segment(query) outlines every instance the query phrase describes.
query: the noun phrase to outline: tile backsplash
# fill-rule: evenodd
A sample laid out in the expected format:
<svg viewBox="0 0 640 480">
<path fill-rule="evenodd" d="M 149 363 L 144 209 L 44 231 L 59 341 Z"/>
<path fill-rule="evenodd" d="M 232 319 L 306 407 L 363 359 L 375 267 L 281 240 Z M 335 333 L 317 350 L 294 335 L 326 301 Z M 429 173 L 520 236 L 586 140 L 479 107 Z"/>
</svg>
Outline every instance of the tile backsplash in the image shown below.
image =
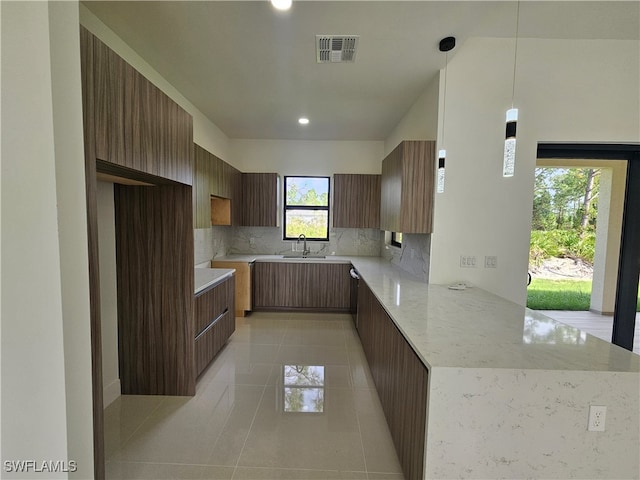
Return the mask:
<svg viewBox="0 0 640 480">
<path fill-rule="evenodd" d="M 328 242 L 307 241 L 308 247 L 313 254 L 332 255 L 348 255 L 379 256 L 381 231 L 373 229 L 357 229 L 335 228 L 330 230 Z M 234 254 L 243 253 L 262 254 L 285 254 L 292 251 L 292 246 L 297 242 L 282 240 L 282 230 L 277 227 L 237 227 L 232 229 L 232 246 L 229 253 Z"/>
<path fill-rule="evenodd" d="M 430 252 L 430 246 L 431 236 L 428 234 L 403 234 L 402 241 L 402 247 L 389 246 L 384 240 L 380 252 L 380 256 L 388 260 L 393 264 L 427 282 L 429 278 Z"/>
<path fill-rule="evenodd" d="M 430 235 L 403 234 L 403 244 L 401 248 L 390 246 L 385 243 L 385 232 L 375 229 L 330 228 L 329 242 L 308 241 L 308 247 L 312 253 L 324 255 L 365 256 L 380 256 L 393 264 L 425 281 L 429 278 Z M 282 240 L 282 230 L 277 227 L 231 227 L 220 226 L 194 230 L 195 264 L 205 262 L 213 258 L 233 254 L 265 254 L 269 255 L 290 253 L 295 242 Z"/>
</svg>

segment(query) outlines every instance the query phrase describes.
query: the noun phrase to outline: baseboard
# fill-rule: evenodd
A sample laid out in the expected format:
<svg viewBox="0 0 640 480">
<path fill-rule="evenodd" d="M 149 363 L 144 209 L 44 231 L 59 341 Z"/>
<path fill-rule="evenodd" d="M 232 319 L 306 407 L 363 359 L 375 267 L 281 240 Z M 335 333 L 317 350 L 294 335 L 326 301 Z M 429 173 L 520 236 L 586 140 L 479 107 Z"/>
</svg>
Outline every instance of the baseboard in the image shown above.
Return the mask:
<svg viewBox="0 0 640 480">
<path fill-rule="evenodd" d="M 117 379 L 103 389 L 103 405 L 105 409 L 108 406 L 114 401 L 121 395 L 121 383 L 119 379 Z"/>
</svg>

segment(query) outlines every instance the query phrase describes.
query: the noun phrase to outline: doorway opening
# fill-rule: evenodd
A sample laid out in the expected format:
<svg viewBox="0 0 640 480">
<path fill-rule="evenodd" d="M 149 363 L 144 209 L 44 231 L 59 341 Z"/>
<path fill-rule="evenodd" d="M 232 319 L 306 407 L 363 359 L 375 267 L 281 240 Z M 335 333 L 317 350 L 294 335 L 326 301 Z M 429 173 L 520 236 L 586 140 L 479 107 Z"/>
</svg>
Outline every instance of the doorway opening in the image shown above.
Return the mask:
<svg viewBox="0 0 640 480">
<path fill-rule="evenodd" d="M 604 315 L 613 315 L 618 268 L 626 172 L 626 162 L 620 161 L 576 159 L 541 159 L 537 162 L 532 221 L 529 268 L 532 280 L 528 290 L 527 307 L 538 310 L 567 311 L 589 311 Z"/>
<path fill-rule="evenodd" d="M 610 202 L 619 201 L 622 205 L 621 214 L 609 215 L 608 222 L 602 221 L 603 206 L 602 177 L 600 181 L 599 217 L 596 223 L 602 225 L 606 223 L 608 228 L 596 228 L 596 237 L 594 259 L 594 266 L 590 310 L 607 314 L 604 292 L 613 292 L 613 318 L 610 337 L 612 343 L 631 351 L 636 347 L 640 350 L 640 341 L 634 342 L 638 307 L 638 291 L 640 272 L 640 224 L 635 217 L 640 209 L 640 144 L 539 143 L 537 152 L 538 166 L 570 167 L 593 161 L 598 164 L 583 166 L 598 168 L 612 168 L 614 173 L 618 162 L 624 165 L 625 174 L 618 177 L 619 184 L 612 180 L 610 198 Z M 598 245 L 605 254 L 605 268 L 598 268 Z M 620 233 L 609 224 L 621 215 Z M 593 301 L 594 297 L 603 301 L 599 308 L 594 308 Z M 599 231 L 606 233 L 604 242 L 599 237 Z M 596 295 L 596 288 L 600 284 L 602 295 Z M 614 208 L 610 205 L 606 211 L 615 212 Z M 619 243 L 619 248 L 614 248 L 616 239 Z M 617 249 L 618 257 L 614 256 Z"/>
</svg>

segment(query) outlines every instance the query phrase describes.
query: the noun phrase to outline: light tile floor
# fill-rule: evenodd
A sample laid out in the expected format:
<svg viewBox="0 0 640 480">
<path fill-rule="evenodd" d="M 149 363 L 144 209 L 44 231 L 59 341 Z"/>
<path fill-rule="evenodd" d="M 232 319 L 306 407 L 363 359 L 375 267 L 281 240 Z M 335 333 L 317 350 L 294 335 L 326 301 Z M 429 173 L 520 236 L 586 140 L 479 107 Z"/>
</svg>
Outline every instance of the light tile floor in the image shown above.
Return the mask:
<svg viewBox="0 0 640 480">
<path fill-rule="evenodd" d="M 110 479 L 138 478 L 143 479 L 326 479 L 401 480 L 403 476 L 361 346 L 350 316 L 338 314 L 255 313 L 248 317 L 237 319 L 237 329 L 225 347 L 199 380 L 195 397 L 141 396 L 121 396 L 105 410 L 106 475 Z M 318 413 L 295 413 L 287 410 L 304 408 L 322 410 Z M 291 369 L 284 365 L 325 367 L 321 369 Z"/>
<path fill-rule="evenodd" d="M 545 310 L 539 312 L 545 315 L 563 323 L 573 326 L 590 334 L 606 341 L 611 342 L 613 323 L 613 316 L 608 316 L 602 315 L 588 311 L 555 311 Z M 640 314 L 636 314 L 636 318 L 634 335 L 633 352 L 640 355 Z"/>
</svg>

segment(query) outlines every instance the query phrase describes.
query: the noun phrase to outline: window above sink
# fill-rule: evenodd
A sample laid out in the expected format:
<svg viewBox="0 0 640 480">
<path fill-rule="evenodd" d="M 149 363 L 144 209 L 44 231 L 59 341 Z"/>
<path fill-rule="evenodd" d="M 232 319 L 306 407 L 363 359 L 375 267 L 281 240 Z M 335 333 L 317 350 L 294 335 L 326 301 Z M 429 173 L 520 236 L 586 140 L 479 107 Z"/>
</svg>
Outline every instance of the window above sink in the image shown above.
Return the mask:
<svg viewBox="0 0 640 480">
<path fill-rule="evenodd" d="M 302 176 L 284 176 L 284 203 L 283 240 L 297 240 L 303 234 L 308 241 L 329 241 L 329 219 L 330 177 Z"/>
</svg>

